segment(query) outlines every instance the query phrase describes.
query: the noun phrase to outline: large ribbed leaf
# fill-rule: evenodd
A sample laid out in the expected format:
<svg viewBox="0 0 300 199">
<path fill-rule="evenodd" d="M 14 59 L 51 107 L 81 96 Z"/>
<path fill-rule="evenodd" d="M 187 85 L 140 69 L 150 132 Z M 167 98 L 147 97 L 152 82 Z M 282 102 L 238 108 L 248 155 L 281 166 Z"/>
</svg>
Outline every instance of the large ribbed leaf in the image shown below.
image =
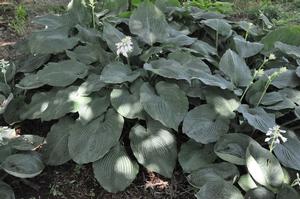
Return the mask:
<svg viewBox="0 0 300 199">
<path fill-rule="evenodd" d="M 70 155 L 76 163 L 81 164 L 92 162 L 98 160 L 106 154 L 111 148 L 117 144 L 121 134 L 123 127 L 124 119 L 116 113 L 113 109 L 109 109 L 105 115 L 103 115 L 86 125 L 83 125 L 79 122 L 76 123 L 73 128 L 68 140 L 68 144 Z"/>
<path fill-rule="evenodd" d="M 257 187 L 257 186 L 256 182 L 252 179 L 251 175 L 247 173 L 248 174 L 245 174 L 241 176 L 240 177 L 238 181 L 238 185 L 245 191 L 250 191 L 248 190 L 253 189 Z"/>
<path fill-rule="evenodd" d="M 3 199 L 15 199 L 15 197 L 13 189 L 7 184 L 0 180 L 0 198 Z"/>
<path fill-rule="evenodd" d="M 116 28 L 112 26 L 112 25 L 108 23 L 104 23 L 103 28 L 103 38 L 107 43 L 110 49 L 116 54 L 117 52 L 117 48 L 116 44 L 126 37 L 126 35 L 124 34 Z M 132 52 L 128 53 L 128 54 L 132 56 L 137 55 L 141 53 L 141 49 L 139 47 L 137 43 L 134 39 L 132 39 L 133 47 L 133 48 Z"/>
<path fill-rule="evenodd" d="M 132 71 L 129 66 L 130 65 L 124 65 L 123 63 L 119 62 L 114 62 L 104 67 L 104 68 L 99 79 L 105 83 L 117 84 L 120 83 L 128 82 L 132 82 L 137 79 L 140 75 L 141 74 L 137 71 Z"/>
<path fill-rule="evenodd" d="M 220 70 L 224 72 L 231 80 L 236 86 L 242 86 L 240 87 L 248 86 L 250 83 L 252 79 L 251 74 L 251 72 L 244 59 L 242 58 L 237 54 L 233 51 L 229 49 L 225 53 L 222 57 L 220 61 L 219 66 Z"/>
<path fill-rule="evenodd" d="M 49 60 L 50 56 L 51 55 L 46 54 L 44 54 L 39 55 L 30 55 L 25 58 L 17 63 L 19 67 L 18 69 L 18 73 L 19 72 L 27 73 L 32 72 L 39 68 L 45 63 Z"/>
<path fill-rule="evenodd" d="M 275 148 L 274 147 L 274 152 L 277 158 L 281 163 L 283 165 L 286 167 L 288 167 L 296 170 L 300 170 L 300 153 L 299 155 L 300 147 L 300 142 L 298 137 L 294 132 L 290 131 L 289 131 L 283 136 L 287 138 L 287 142 L 283 143 L 277 144 Z"/>
<path fill-rule="evenodd" d="M 260 107 L 254 108 L 249 108 L 248 105 L 241 105 L 238 109 L 239 112 L 243 114 L 243 116 L 248 123 L 256 129 L 257 129 L 265 133 L 267 133 L 268 130 L 276 125 L 275 119 L 275 115 L 274 114 L 270 114 L 264 111 L 264 109 Z"/>
<path fill-rule="evenodd" d="M 107 9 L 109 10 L 109 14 L 110 14 L 114 15 L 113 14 L 117 15 L 123 12 L 127 11 L 128 7 L 129 7 L 129 3 L 128 0 L 124 0 L 120 1 L 116 0 L 104 0 L 103 2 L 103 6 L 102 9 L 105 10 L 103 9 Z"/>
<path fill-rule="evenodd" d="M 249 172 L 255 181 L 264 186 L 269 187 L 280 187 L 282 184 L 284 180 L 284 174 L 279 162 L 278 161 L 272 153 L 255 142 L 251 142 L 247 149 L 246 156 L 246 164 Z"/>
<path fill-rule="evenodd" d="M 143 84 L 141 88 L 141 92 L 140 96 L 141 98 L 141 102 L 143 106 L 145 111 L 154 119 L 159 121 L 167 127 L 177 130 L 179 125 L 182 121 L 186 114 L 188 110 L 188 100 L 185 94 L 177 85 L 161 81 L 161 82 L 157 83 L 155 87 L 156 91 L 147 83 Z"/>
<path fill-rule="evenodd" d="M 277 195 L 277 199 L 299 199 L 300 197 L 300 196 L 299 192 L 289 185 L 285 184 L 284 184 L 279 191 L 279 193 Z"/>
<path fill-rule="evenodd" d="M 227 182 L 223 180 L 219 180 L 217 181 L 209 182 L 202 187 L 199 192 L 196 193 L 196 195 L 197 199 L 240 199 L 244 199 L 243 195 L 241 193 L 238 188 L 237 188 L 229 182 Z"/>
<path fill-rule="evenodd" d="M 229 133 L 231 134 L 226 134 L 221 137 L 216 144 L 214 148 L 215 153 L 222 159 L 231 163 L 239 165 L 245 165 L 246 163 L 246 152 L 247 148 L 250 143 L 250 142 L 254 141 L 252 138 L 244 134 L 238 133 Z"/>
<path fill-rule="evenodd" d="M 63 61 L 56 63 L 50 63 L 46 65 L 43 69 L 37 72 L 37 75 L 40 81 L 46 84 L 53 86 L 59 86 L 64 87 L 69 85 L 73 83 L 76 79 L 80 78 L 84 78 L 87 74 L 87 70 L 88 70 L 87 66 L 79 62 L 72 60 L 65 60 L 67 61 Z"/>
<path fill-rule="evenodd" d="M 153 120 L 147 120 L 147 129 L 140 125 L 136 125 L 131 129 L 129 137 L 132 150 L 139 163 L 146 167 L 149 171 L 153 171 L 158 173 L 166 177 L 172 178 L 171 177 L 176 164 L 177 154 L 177 149 L 175 136 L 170 133 L 165 127 L 158 122 Z"/>
<path fill-rule="evenodd" d="M 234 36 L 234 41 L 236 49 L 239 55 L 243 58 L 245 58 L 253 56 L 257 54 L 263 49 L 264 45 L 260 43 L 256 42 L 252 42 L 246 41 L 243 37 L 237 36 L 235 38 Z"/>
<path fill-rule="evenodd" d="M 215 111 L 221 116 L 232 119 L 235 118 L 236 113 L 235 112 L 239 106 L 240 104 L 239 100 L 237 98 L 234 94 L 235 93 L 230 92 L 227 90 L 222 90 L 218 88 L 210 88 L 205 92 L 205 96 L 207 103 L 213 106 Z"/>
<path fill-rule="evenodd" d="M 144 118 L 144 113 L 142 105 L 140 101 L 140 85 L 136 85 L 142 83 L 142 82 L 139 83 L 135 83 L 129 90 L 125 88 L 115 89 L 111 92 L 110 98 L 112 106 L 116 109 L 118 113 L 124 117 L 131 119 L 137 118 L 142 119 Z"/>
<path fill-rule="evenodd" d="M 227 37 L 231 35 L 232 33 L 231 26 L 226 20 L 222 19 L 208 19 L 202 22 L 204 23 L 204 24 L 209 27 L 216 31 L 217 33 L 225 37 Z"/>
<path fill-rule="evenodd" d="M 196 141 L 205 144 L 214 142 L 218 140 L 223 134 L 227 133 L 227 132 L 229 128 L 229 119 L 221 116 L 214 109 L 214 108 L 209 105 L 205 104 L 206 105 L 201 105 L 195 108 L 188 112 L 188 113 L 184 119 L 183 126 L 183 132 Z"/>
<path fill-rule="evenodd" d="M 19 81 L 17 85 L 16 83 L 16 87 L 19 88 L 26 90 L 34 89 L 39 88 L 45 85 L 45 83 L 41 81 L 41 80 L 38 75 L 33 73 L 30 73 L 26 75 L 25 74 L 24 78 Z"/>
<path fill-rule="evenodd" d="M 295 70 L 288 69 L 288 70 L 281 74 L 273 81 L 272 80 L 272 85 L 280 89 L 287 88 L 285 87 L 294 88 L 300 85 L 300 79 L 297 75 Z M 278 70 L 279 69 L 274 68 L 266 71 L 265 72 L 266 74 L 270 76 L 272 74 Z"/>
<path fill-rule="evenodd" d="M 166 21 L 164 14 L 154 5 L 149 1 L 147 0 L 140 4 L 138 8 L 134 11 L 133 12 L 130 18 L 129 23 L 130 32 L 139 36 L 141 40 L 142 40 L 147 43 L 147 44 L 152 45 L 157 42 L 161 41 L 168 37 L 168 31 L 167 33 L 168 24 Z"/>
<path fill-rule="evenodd" d="M 200 168 L 208 165 L 215 161 L 217 157 L 214 153 L 213 149 L 213 145 L 203 145 L 198 143 L 191 139 L 190 140 L 182 144 L 178 156 L 178 160 L 184 172 L 189 173 L 196 170 Z"/>
<path fill-rule="evenodd" d="M 275 44 L 275 48 L 279 49 L 282 52 L 294 58 L 300 58 L 300 47 L 286 44 L 281 42 L 276 42 Z"/>
<path fill-rule="evenodd" d="M 124 147 L 118 144 L 110 150 L 104 157 L 97 161 L 93 163 L 93 168 L 95 177 L 102 187 L 108 191 L 113 193 L 125 190 L 132 182 L 136 176 L 139 171 L 139 167 L 137 163 L 131 160 L 127 154 Z"/>
<path fill-rule="evenodd" d="M 23 178 L 31 178 L 36 176 L 40 174 L 43 170 L 45 166 L 44 165 L 42 161 L 40 156 L 36 153 L 26 153 L 22 154 L 15 154 L 8 157 L 5 160 L 1 165 L 1 168 L 8 173 L 16 177 Z"/>
<path fill-rule="evenodd" d="M 79 95 L 85 96 L 90 95 L 92 92 L 99 91 L 106 86 L 106 84 L 100 80 L 100 76 L 93 73 L 89 75 L 85 81 L 85 82 L 82 83 L 78 89 L 78 92 L 81 94 Z"/>
<path fill-rule="evenodd" d="M 75 121 L 70 118 L 66 117 L 61 119 L 60 119 L 58 123 L 54 124 L 51 128 L 50 132 L 47 135 L 46 140 L 46 144 L 42 147 L 43 153 L 43 158 L 46 164 L 51 165 L 60 165 L 65 163 L 71 159 L 68 148 L 68 138 L 70 133 L 72 133 L 72 129 Z"/>
<path fill-rule="evenodd" d="M 9 145 L 13 148 L 22 151 L 27 151 L 34 150 L 42 145 L 44 141 L 44 138 L 37 135 L 32 135 L 26 134 L 28 135 L 21 135 L 11 140 L 10 141 Z"/>
<path fill-rule="evenodd" d="M 245 197 L 245 198 L 249 199 L 248 198 L 252 199 L 250 198 L 259 199 L 273 199 L 275 198 L 275 194 L 270 191 L 269 190 L 265 188 L 260 186 L 260 187 L 255 188 L 250 190 L 246 192 Z"/>
<path fill-rule="evenodd" d="M 189 183 L 198 188 L 200 188 L 204 185 L 209 182 L 222 180 L 226 180 L 230 182 L 234 182 L 234 181 L 238 176 L 239 178 L 239 173 L 238 169 L 235 165 L 225 162 L 220 162 L 222 163 L 211 164 L 194 171 L 187 177 L 189 182 Z"/>
<path fill-rule="evenodd" d="M 89 44 L 85 45 L 87 46 L 79 46 L 77 47 L 73 50 L 67 50 L 66 53 L 69 58 L 73 60 L 76 60 L 82 63 L 87 64 L 91 64 L 97 61 L 98 61 L 99 57 L 99 50 L 97 50 L 101 47 L 95 45 Z"/>
</svg>

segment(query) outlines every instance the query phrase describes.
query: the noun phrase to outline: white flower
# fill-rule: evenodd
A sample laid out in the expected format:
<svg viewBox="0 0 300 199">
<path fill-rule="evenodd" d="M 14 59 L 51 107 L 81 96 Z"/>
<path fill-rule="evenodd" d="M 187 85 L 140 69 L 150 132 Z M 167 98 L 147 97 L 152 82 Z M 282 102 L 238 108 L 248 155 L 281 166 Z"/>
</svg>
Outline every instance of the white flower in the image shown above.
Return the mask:
<svg viewBox="0 0 300 199">
<path fill-rule="evenodd" d="M 272 53 L 270 54 L 268 59 L 271 60 L 275 60 L 276 58 L 275 54 Z"/>
<path fill-rule="evenodd" d="M 279 144 L 281 140 L 283 143 L 287 141 L 287 138 L 282 135 L 283 134 L 287 132 L 285 130 L 281 130 L 280 128 L 281 127 L 277 125 L 272 128 L 269 128 L 269 129 L 266 134 L 267 135 L 267 139 L 266 137 L 265 142 L 269 142 L 268 143 L 271 141 L 275 143 L 275 144 Z"/>
<path fill-rule="evenodd" d="M 133 44 L 130 36 L 127 36 L 123 38 L 120 42 L 116 43 L 117 51 L 117 55 L 119 56 L 121 54 L 126 57 L 128 57 L 128 53 L 132 52 L 133 50 Z"/>
</svg>

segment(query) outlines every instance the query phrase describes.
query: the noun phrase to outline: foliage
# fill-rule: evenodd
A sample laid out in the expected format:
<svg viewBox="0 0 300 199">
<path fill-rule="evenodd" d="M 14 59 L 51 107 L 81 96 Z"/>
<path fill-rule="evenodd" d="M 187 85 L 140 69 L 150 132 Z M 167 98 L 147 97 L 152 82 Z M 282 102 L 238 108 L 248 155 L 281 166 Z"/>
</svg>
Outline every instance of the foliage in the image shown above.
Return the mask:
<svg viewBox="0 0 300 199">
<path fill-rule="evenodd" d="M 21 4 L 15 8 L 14 19 L 10 22 L 9 26 L 19 35 L 23 35 L 25 32 L 26 25 L 27 21 L 28 15 L 26 8 Z"/>
<path fill-rule="evenodd" d="M 96 4 L 82 0 L 73 0 L 69 5 L 69 11 L 61 16 L 49 15 L 37 18 L 33 22 L 46 27 L 35 32 L 19 45 L 20 52 L 25 54 L 25 59 L 21 59 L 12 64 L 3 61 L 1 84 L 2 111 L 5 122 L 12 127 L 21 126 L 24 120 L 50 121 L 54 123 L 45 139 L 34 135 L 13 135 L 14 129 L 3 128 L 0 137 L 0 156 L 1 168 L 9 174 L 23 178 L 33 177 L 42 172 L 44 165 L 60 165 L 72 160 L 79 164 L 92 164 L 95 177 L 102 187 L 111 192 L 122 191 L 133 182 L 141 166 L 170 179 L 178 160 L 191 185 L 197 189 L 196 198 L 243 198 L 242 189 L 248 197 L 263 192 L 270 198 L 280 197 L 287 192 L 293 197 L 298 198 L 298 192 L 290 185 L 298 185 L 299 178 L 293 183 L 286 179 L 294 179 L 295 170 L 300 170 L 300 158 L 298 154 L 300 143 L 296 133 L 297 123 L 282 124 L 293 116 L 299 118 L 300 92 L 300 48 L 283 40 L 275 42 L 271 38 L 288 38 L 300 27 L 296 26 L 287 27 L 290 31 L 273 30 L 260 41 L 265 32 L 253 24 L 245 21 L 234 22 L 227 19 L 221 14 L 208 12 L 192 6 L 181 7 L 177 0 L 136 1 L 135 8 L 129 12 L 129 17 L 122 15 L 128 11 L 128 1 L 107 1 Z M 8 197 L 13 197 L 12 189 L 1 181 L 0 187 Z"/>
</svg>

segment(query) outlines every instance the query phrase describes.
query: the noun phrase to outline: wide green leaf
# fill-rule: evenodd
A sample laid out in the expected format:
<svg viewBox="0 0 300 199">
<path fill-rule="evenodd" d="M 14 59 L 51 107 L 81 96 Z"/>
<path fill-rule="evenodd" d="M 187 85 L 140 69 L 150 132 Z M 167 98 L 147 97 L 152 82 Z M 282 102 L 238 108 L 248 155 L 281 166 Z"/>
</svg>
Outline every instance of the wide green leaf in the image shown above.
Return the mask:
<svg viewBox="0 0 300 199">
<path fill-rule="evenodd" d="M 235 45 L 235 46 L 238 53 L 242 58 L 247 58 L 253 56 L 257 54 L 263 49 L 264 45 L 260 43 L 256 42 L 252 42 L 246 41 L 243 37 L 237 36 L 233 38 Z"/>
<path fill-rule="evenodd" d="M 152 46 L 154 43 L 159 42 L 163 40 L 168 37 L 168 31 L 167 33 L 168 24 L 166 21 L 164 14 L 153 4 L 149 1 L 147 0 L 140 4 L 138 8 L 134 11 L 133 12 L 130 18 L 129 23 L 130 32 L 139 36 L 141 40 L 142 40 L 146 43 Z"/>
<path fill-rule="evenodd" d="M 82 125 L 82 123 L 78 122 L 74 125 L 70 134 L 68 141 L 68 146 L 70 155 L 75 162 L 79 164 L 83 164 L 96 161 L 105 155 L 111 148 L 117 144 L 122 132 L 123 127 L 124 119 L 116 113 L 113 109 L 109 109 L 105 115 L 103 115 L 86 125 Z"/>
<path fill-rule="evenodd" d="M 116 109 L 119 114 L 126 118 L 133 119 L 137 118 L 142 119 L 144 118 L 144 114 L 143 107 L 140 101 L 140 85 L 136 85 L 143 83 L 136 81 L 139 82 L 131 86 L 129 90 L 125 88 L 117 88 L 112 90 L 110 97 L 111 102 L 112 106 Z"/>
<path fill-rule="evenodd" d="M 188 112 L 188 113 L 184 119 L 183 126 L 183 133 L 184 133 L 191 138 L 200 143 L 206 144 L 210 143 L 215 142 L 223 135 L 226 134 L 229 129 L 229 125 L 230 121 L 229 119 L 220 115 L 216 112 L 212 106 L 205 104 L 206 105 L 201 105 L 195 108 Z"/>
<path fill-rule="evenodd" d="M 239 173 L 238 168 L 234 165 L 226 162 L 223 162 L 219 163 L 211 164 L 194 171 L 187 177 L 190 184 L 198 188 L 200 188 L 204 185 L 209 182 L 216 181 L 225 180 L 229 182 L 234 182 L 239 175 Z"/>
<path fill-rule="evenodd" d="M 232 33 L 231 26 L 226 20 L 222 19 L 208 19 L 203 21 L 204 24 L 209 27 L 216 31 L 217 33 L 225 37 L 229 37 Z"/>
<path fill-rule="evenodd" d="M 261 42 L 265 45 L 263 50 L 267 52 L 272 50 L 276 42 L 281 42 L 289 45 L 293 45 L 297 46 L 300 45 L 299 35 L 300 33 L 300 26 L 298 25 L 286 25 L 288 26 L 280 27 L 270 32 L 264 37 L 262 38 Z"/>
<path fill-rule="evenodd" d="M 135 156 L 140 164 L 141 164 L 150 171 L 156 172 L 166 177 L 171 178 L 174 169 L 176 164 L 177 154 L 177 149 L 175 136 L 171 133 L 162 125 L 157 121 L 151 120 L 147 120 L 147 130 L 142 126 L 138 124 L 134 126 L 131 130 L 129 135 L 131 148 Z"/>
<path fill-rule="evenodd" d="M 298 152 L 300 149 L 300 141 L 298 137 L 294 132 L 290 131 L 289 131 L 283 136 L 287 138 L 287 142 L 284 143 L 276 144 L 276 147 L 274 148 L 274 152 L 277 158 L 281 163 L 283 165 L 286 167 L 288 167 L 296 170 L 300 170 L 300 155 Z"/>
<path fill-rule="evenodd" d="M 26 135 L 21 135 L 11 140 L 10 141 L 9 145 L 13 148 L 18 150 L 21 151 L 27 151 L 34 150 L 41 146 L 44 142 L 44 138 L 37 135 L 24 134 Z"/>
<path fill-rule="evenodd" d="M 245 165 L 246 163 L 246 152 L 247 148 L 250 143 L 250 142 L 254 141 L 252 138 L 244 134 L 238 133 L 229 133 L 231 134 L 226 134 L 221 137 L 216 144 L 214 148 L 215 153 L 222 159 L 231 163 L 238 165 Z"/>
<path fill-rule="evenodd" d="M 184 92 L 175 84 L 165 82 L 161 81 L 155 85 L 155 90 L 147 83 L 143 84 L 141 88 L 140 99 L 144 109 L 153 119 L 157 120 L 167 127 L 172 128 L 175 130 L 178 130 L 178 127 L 184 118 L 188 110 L 188 100 Z"/>
<path fill-rule="evenodd" d="M 63 61 L 56 63 L 48 63 L 42 70 L 38 71 L 36 75 L 40 81 L 48 85 L 64 87 L 69 85 L 73 83 L 76 79 L 80 78 L 84 78 L 87 74 L 88 67 L 85 65 L 79 62 L 72 60 L 65 60 L 67 61 Z"/>
<path fill-rule="evenodd" d="M 224 72 L 231 80 L 236 86 L 244 87 L 249 85 L 252 79 L 251 72 L 244 59 L 242 58 L 237 54 L 233 51 L 229 49 L 225 53 L 222 57 L 220 61 L 219 66 L 220 70 Z"/>
<path fill-rule="evenodd" d="M 238 185 L 245 191 L 249 191 L 251 189 L 257 188 L 257 186 L 256 182 L 252 179 L 251 175 L 247 173 L 248 174 L 245 174 L 241 176 L 240 177 L 238 181 Z"/>
<path fill-rule="evenodd" d="M 268 129 L 273 127 L 276 126 L 275 117 L 275 116 L 276 115 L 265 112 L 263 108 L 259 107 L 255 108 L 249 108 L 248 105 L 241 105 L 238 109 L 239 112 L 242 113 L 243 116 L 248 123 L 256 129 L 257 129 L 265 133 L 267 133 Z"/>
<path fill-rule="evenodd" d="M 282 184 L 284 180 L 284 173 L 278 161 L 272 153 L 255 142 L 251 142 L 247 149 L 246 156 L 246 164 L 249 172 L 255 181 L 264 186 L 272 188 L 273 187 L 280 187 Z"/>
<path fill-rule="evenodd" d="M 104 68 L 102 71 L 100 78 L 101 81 L 105 83 L 116 84 L 127 82 L 132 82 L 137 79 L 140 75 L 141 74 L 137 71 L 132 71 L 129 66 L 130 65 L 124 65 L 123 63 L 119 62 L 114 62 L 104 67 Z"/>
<path fill-rule="evenodd" d="M 70 133 L 72 133 L 72 129 L 75 121 L 68 117 L 64 118 L 60 119 L 58 123 L 54 124 L 51 128 L 50 132 L 47 135 L 46 140 L 46 144 L 43 146 L 42 151 L 43 158 L 46 164 L 49 165 L 60 165 L 65 163 L 71 159 L 70 154 L 69 156 L 68 142 L 68 138 Z"/>
<path fill-rule="evenodd" d="M 300 58 L 300 47 L 296 46 L 290 45 L 280 42 L 276 42 L 275 44 L 275 48 L 279 49 L 282 52 L 294 58 Z M 298 45 L 300 46 L 300 44 Z"/>
<path fill-rule="evenodd" d="M 263 199 L 275 199 L 275 194 L 267 189 L 263 187 L 260 186 L 260 187 L 255 188 L 250 190 L 246 192 L 245 197 L 246 198 Z"/>
<path fill-rule="evenodd" d="M 2 181 L 0 181 L 0 198 L 3 199 L 15 199 L 15 197 L 13 189 L 7 184 Z"/>
<path fill-rule="evenodd" d="M 285 198 L 292 199 L 299 199 L 300 197 L 300 196 L 299 192 L 289 185 L 285 184 L 284 184 L 279 191 L 277 195 L 276 199 L 287 199 Z"/>
<path fill-rule="evenodd" d="M 2 169 L 11 175 L 21 178 L 32 178 L 40 174 L 43 170 L 45 166 L 44 165 L 39 154 L 35 153 L 21 153 L 19 154 L 15 154 L 10 156 L 6 158 L 4 162 L 2 162 L 1 167 Z"/>
<path fill-rule="evenodd" d="M 215 161 L 217 157 L 214 153 L 213 149 L 213 145 L 203 145 L 194 141 L 194 140 L 190 139 L 190 140 L 182 144 L 178 156 L 178 160 L 184 172 L 189 173 L 198 169 L 202 167 L 204 167 L 210 164 Z"/>
<path fill-rule="evenodd" d="M 215 181 L 209 182 L 202 187 L 199 192 L 196 193 L 196 195 L 197 199 L 213 199 L 211 198 L 220 199 L 242 199 L 244 198 L 240 191 L 233 185 L 229 182 L 227 182 L 223 180 L 217 180 L 219 181 Z"/>
<path fill-rule="evenodd" d="M 97 75 L 93 73 L 91 73 L 83 83 L 82 83 L 78 89 L 78 92 L 83 96 L 87 96 L 91 94 L 93 92 L 99 91 L 106 86 L 106 84 L 100 80 L 100 75 Z"/>
<path fill-rule="evenodd" d="M 139 167 L 137 163 L 131 160 L 127 154 L 125 148 L 119 144 L 118 144 L 110 150 L 104 157 L 97 161 L 93 163 L 93 169 L 95 177 L 102 187 L 106 190 L 114 193 L 125 190 L 132 182 L 136 176 L 139 171 Z"/>
</svg>

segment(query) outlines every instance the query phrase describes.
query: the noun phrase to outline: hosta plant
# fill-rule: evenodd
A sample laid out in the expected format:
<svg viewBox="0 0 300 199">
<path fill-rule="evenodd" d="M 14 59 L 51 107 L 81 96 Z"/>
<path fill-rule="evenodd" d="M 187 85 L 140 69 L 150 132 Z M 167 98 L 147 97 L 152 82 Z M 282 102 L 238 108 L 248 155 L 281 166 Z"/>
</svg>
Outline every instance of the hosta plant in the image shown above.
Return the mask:
<svg viewBox="0 0 300 199">
<path fill-rule="evenodd" d="M 61 165 L 71 160 L 78 164 L 92 164 L 95 177 L 102 187 L 110 192 L 122 191 L 133 182 L 141 167 L 170 179 L 178 161 L 191 186 L 195 186 L 195 197 L 202 198 L 236 199 L 245 197 L 282 198 L 300 198 L 296 188 L 300 180 L 296 175 L 300 167 L 300 143 L 297 133 L 297 122 L 300 117 L 300 67 L 299 26 L 289 26 L 266 33 L 252 23 L 244 21 L 230 21 L 223 15 L 204 11 L 194 7 L 182 7 L 177 0 L 135 1 L 94 1 L 72 0 L 68 12 L 60 16 L 50 15 L 37 18 L 33 22 L 42 27 L 18 45 L 18 50 L 25 56 L 5 68 L 1 81 L 2 111 L 4 122 L 12 127 L 21 126 L 25 120 L 34 122 L 38 120 L 53 124 L 44 141 L 39 138 L 38 147 L 14 147 L 15 138 L 7 138 L 7 142 L 0 141 L 1 167 L 10 174 L 19 177 L 32 177 L 42 171 L 44 165 Z M 9 186 L 1 182 L 1 188 L 8 194 L 13 194 Z M 14 166 L 18 171 L 10 170 L 10 165 Z M 7 148 L 15 150 L 6 153 Z"/>
</svg>

